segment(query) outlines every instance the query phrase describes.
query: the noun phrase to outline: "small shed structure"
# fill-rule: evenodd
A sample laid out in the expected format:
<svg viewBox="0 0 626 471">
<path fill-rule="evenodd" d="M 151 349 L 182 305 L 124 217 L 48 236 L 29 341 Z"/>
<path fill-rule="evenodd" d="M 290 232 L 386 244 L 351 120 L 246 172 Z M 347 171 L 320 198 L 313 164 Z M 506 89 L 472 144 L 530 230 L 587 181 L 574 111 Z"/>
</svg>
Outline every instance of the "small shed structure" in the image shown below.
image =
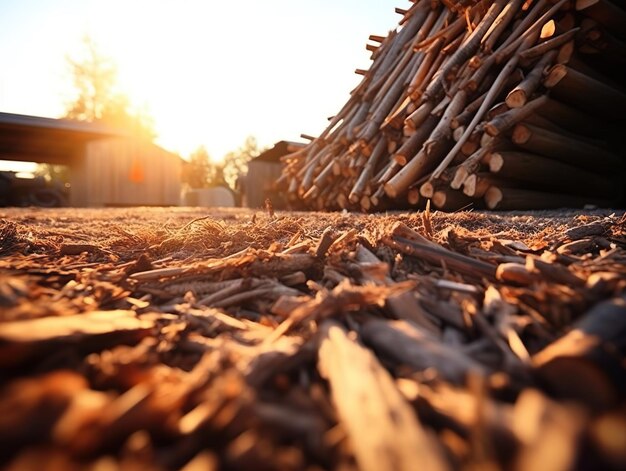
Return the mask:
<svg viewBox="0 0 626 471">
<path fill-rule="evenodd" d="M 179 156 L 169 152 L 150 142 L 134 138 L 122 137 L 115 137 L 90 141 L 86 145 L 83 158 L 76 162 L 72 169 L 72 200 L 85 202 L 87 206 L 131 206 L 141 205 L 164 206 L 178 205 L 180 200 L 182 162 Z"/>
<path fill-rule="evenodd" d="M 75 206 L 179 205 L 182 161 L 180 157 L 167 151 L 152 143 L 135 138 L 121 129 L 116 129 L 94 123 L 88 123 L 0 112 L 0 159 L 66 165 L 70 170 L 70 205 Z"/>
<path fill-rule="evenodd" d="M 296 151 L 302 148 L 305 144 L 294 142 L 281 140 L 271 148 L 265 151 L 248 163 L 248 169 L 243 190 L 244 194 L 244 204 L 251 208 L 259 208 L 264 206 L 266 198 L 270 199 L 274 208 L 283 210 L 286 206 L 286 200 L 283 194 L 275 188 L 275 182 L 280 177 L 282 170 L 282 165 L 280 158 Z"/>
</svg>

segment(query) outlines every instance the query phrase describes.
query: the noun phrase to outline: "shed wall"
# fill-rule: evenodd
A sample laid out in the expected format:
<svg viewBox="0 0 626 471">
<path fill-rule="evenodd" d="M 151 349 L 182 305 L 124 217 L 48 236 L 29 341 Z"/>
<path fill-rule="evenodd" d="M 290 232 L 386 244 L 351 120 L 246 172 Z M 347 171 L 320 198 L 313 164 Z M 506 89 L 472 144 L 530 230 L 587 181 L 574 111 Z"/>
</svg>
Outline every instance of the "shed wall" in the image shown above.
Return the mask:
<svg viewBox="0 0 626 471">
<path fill-rule="evenodd" d="M 269 197 L 272 201 L 274 207 L 278 209 L 282 207 L 280 195 L 276 194 L 272 189 L 274 183 L 281 174 L 281 164 L 277 162 L 271 162 L 255 160 L 249 162 L 248 171 L 246 178 L 246 186 L 245 190 L 247 203 L 247 206 L 251 208 L 260 208 L 264 206 L 265 199 Z"/>
<path fill-rule="evenodd" d="M 113 138 L 90 142 L 86 148 L 84 159 L 73 168 L 76 184 L 73 185 L 73 203 L 82 206 L 175 205 L 179 205 L 180 195 L 181 161 L 179 157 L 153 144 L 135 139 Z"/>
</svg>

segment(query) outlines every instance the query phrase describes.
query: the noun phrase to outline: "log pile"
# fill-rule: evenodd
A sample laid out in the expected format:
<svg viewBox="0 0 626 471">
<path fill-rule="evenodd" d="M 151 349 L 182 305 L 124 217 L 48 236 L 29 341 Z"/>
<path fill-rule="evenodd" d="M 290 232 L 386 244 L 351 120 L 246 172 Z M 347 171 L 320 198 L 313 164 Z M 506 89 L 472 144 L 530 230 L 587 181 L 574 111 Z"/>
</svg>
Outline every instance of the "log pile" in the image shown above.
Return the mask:
<svg viewBox="0 0 626 471">
<path fill-rule="evenodd" d="M 504 218 L 498 215 L 429 213 L 398 216 L 377 216 L 333 214 L 248 216 L 238 219 L 172 217 L 172 210 L 143 210 L 108 210 L 111 217 L 94 221 L 94 210 L 66 212 L 60 218 L 32 211 L 19 222 L 0 222 L 0 468 L 19 471 L 127 469 L 156 470 L 437 470 L 513 469 L 518 471 L 584 469 L 620 470 L 626 468 L 626 213 Z"/>
<path fill-rule="evenodd" d="M 407 10 L 396 10 L 403 15 L 398 28 L 385 37 L 370 36 L 373 63 L 368 71 L 356 70 L 363 78 L 339 113 L 332 118 L 327 128 L 303 149 L 284 158 L 285 166 L 277 185 L 286 191 L 294 206 L 331 210 L 340 209 L 368 211 L 425 206 L 427 200 L 442 211 L 473 207 L 495 209 L 534 209 L 594 205 L 609 206 L 621 203 L 626 155 L 623 134 L 626 103 L 626 10 L 623 3 L 612 0 L 545 0 L 481 1 L 415 0 Z"/>
</svg>

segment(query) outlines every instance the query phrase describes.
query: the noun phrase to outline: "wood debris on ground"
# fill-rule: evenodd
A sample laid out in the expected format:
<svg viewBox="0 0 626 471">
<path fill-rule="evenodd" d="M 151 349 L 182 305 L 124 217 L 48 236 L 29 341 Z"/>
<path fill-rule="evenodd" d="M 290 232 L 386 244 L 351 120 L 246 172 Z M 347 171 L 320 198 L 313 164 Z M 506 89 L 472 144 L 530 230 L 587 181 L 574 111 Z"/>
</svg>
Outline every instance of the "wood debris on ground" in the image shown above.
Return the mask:
<svg viewBox="0 0 626 471">
<path fill-rule="evenodd" d="M 145 208 L 130 210 L 2 210 L 0 228 L 0 468 L 11 470 L 181 469 L 270 470 L 433 470 L 512 469 L 516 470 L 623 469 L 626 465 L 626 214 L 600 211 L 495 215 L 488 213 L 401 213 L 382 215 L 295 213 L 258 214 L 243 210 L 213 211 L 209 217 L 198 210 Z"/>
<path fill-rule="evenodd" d="M 304 148 L 284 157 L 285 167 L 278 184 L 290 196 L 292 204 L 320 210 L 349 209 L 363 211 L 424 207 L 427 201 L 443 211 L 486 207 L 490 209 L 540 209 L 594 205 L 608 207 L 623 200 L 626 154 L 623 132 L 626 101 L 626 9 L 623 2 L 608 0 L 487 0 L 455 1 L 413 0 L 408 9 L 395 9 L 402 16 L 398 27 L 385 36 L 370 35 L 371 66 L 368 70 L 356 69 L 364 78 L 326 128 Z"/>
</svg>

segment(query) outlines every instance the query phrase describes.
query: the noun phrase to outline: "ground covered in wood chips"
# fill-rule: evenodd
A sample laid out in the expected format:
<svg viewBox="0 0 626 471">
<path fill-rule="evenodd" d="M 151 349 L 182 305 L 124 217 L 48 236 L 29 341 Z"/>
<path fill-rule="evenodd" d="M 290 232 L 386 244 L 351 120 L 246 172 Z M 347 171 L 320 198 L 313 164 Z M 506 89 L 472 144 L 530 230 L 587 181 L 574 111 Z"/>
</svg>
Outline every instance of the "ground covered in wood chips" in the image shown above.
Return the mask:
<svg viewBox="0 0 626 471">
<path fill-rule="evenodd" d="M 135 469 L 315 470 L 514 469 L 520 470 L 621 469 L 626 468 L 626 215 L 612 210 L 509 213 L 391 213 L 374 215 L 176 208 L 76 209 L 0 208 L 0 467 L 12 470 Z"/>
</svg>

